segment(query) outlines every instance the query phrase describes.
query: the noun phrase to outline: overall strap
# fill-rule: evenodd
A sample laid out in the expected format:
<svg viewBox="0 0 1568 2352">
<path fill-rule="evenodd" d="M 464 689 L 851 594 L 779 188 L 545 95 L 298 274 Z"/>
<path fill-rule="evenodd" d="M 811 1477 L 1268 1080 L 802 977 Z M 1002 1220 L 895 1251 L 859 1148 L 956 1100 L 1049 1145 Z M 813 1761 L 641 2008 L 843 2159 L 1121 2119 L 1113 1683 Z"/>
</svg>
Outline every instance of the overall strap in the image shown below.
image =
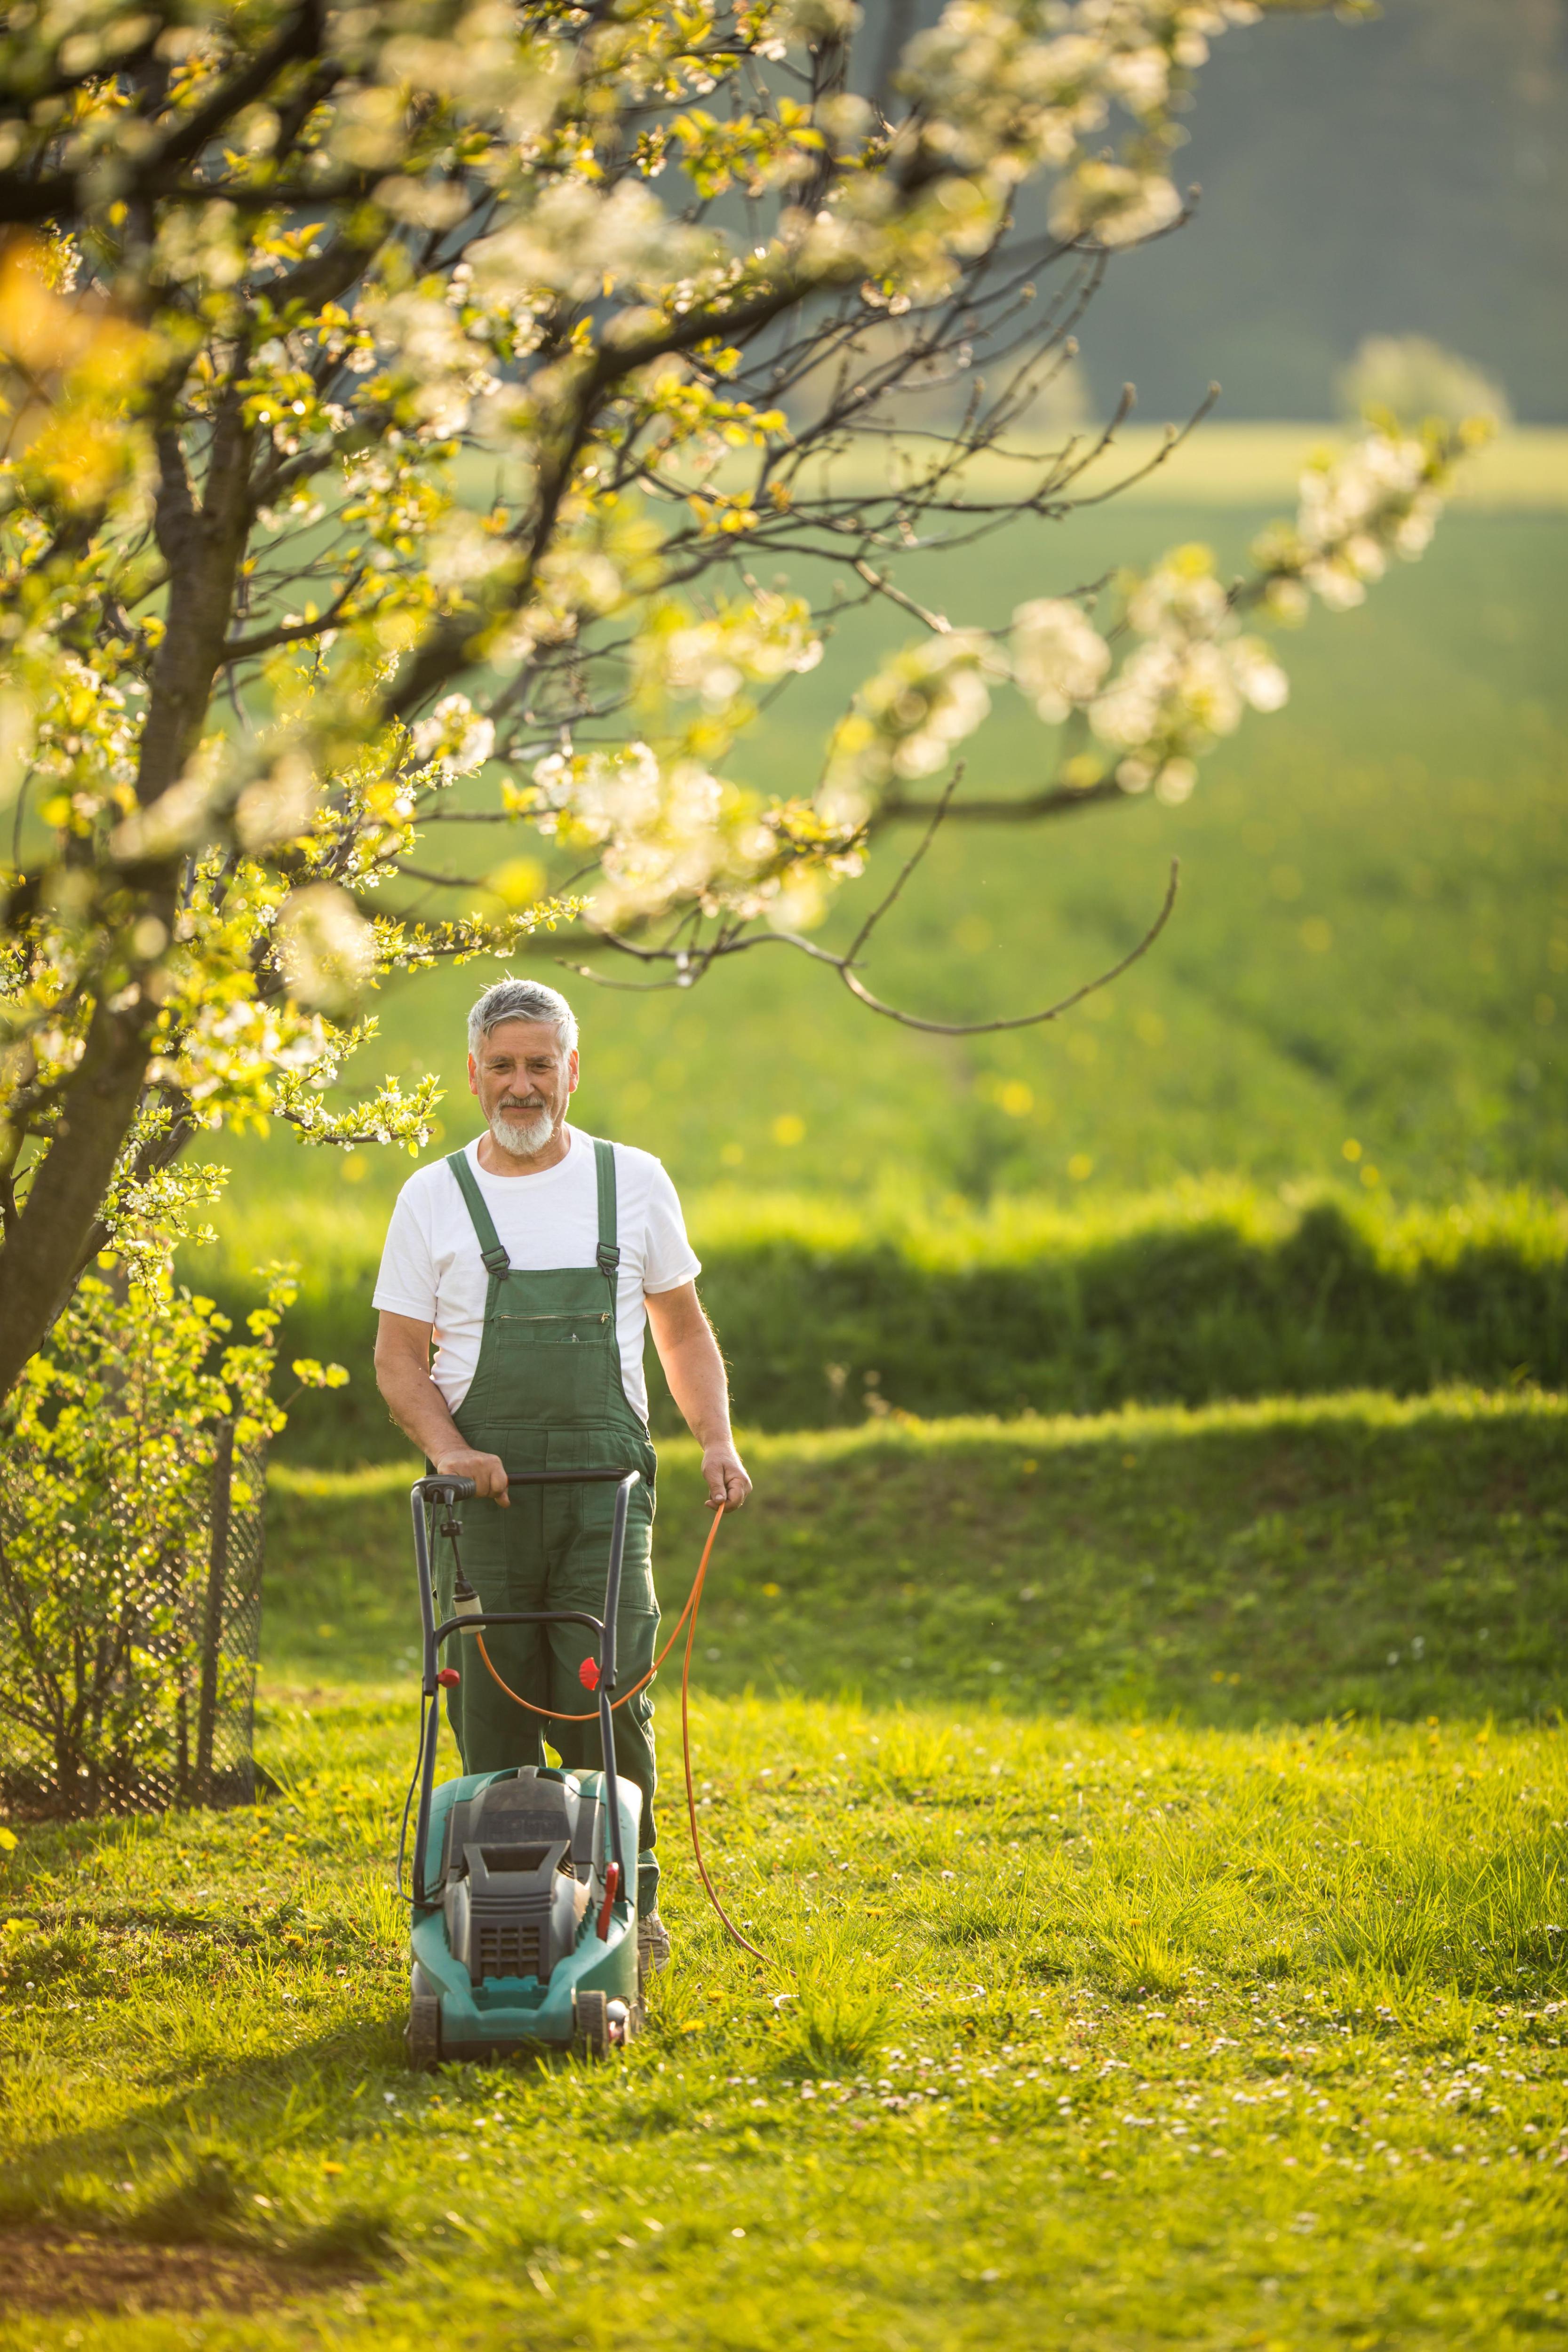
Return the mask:
<svg viewBox="0 0 1568 2352">
<path fill-rule="evenodd" d="M 595 1260 L 601 1272 L 613 1283 L 619 1265 L 620 1253 L 617 1244 L 617 1202 L 614 1147 L 607 1140 L 594 1139 L 597 1188 L 598 1238 Z"/>
<path fill-rule="evenodd" d="M 459 1150 L 448 1156 L 447 1162 L 461 1190 L 479 1240 L 482 1260 L 489 1274 L 495 1279 L 504 1279 L 510 1270 L 510 1259 L 500 1242 L 466 1150 Z"/>
</svg>

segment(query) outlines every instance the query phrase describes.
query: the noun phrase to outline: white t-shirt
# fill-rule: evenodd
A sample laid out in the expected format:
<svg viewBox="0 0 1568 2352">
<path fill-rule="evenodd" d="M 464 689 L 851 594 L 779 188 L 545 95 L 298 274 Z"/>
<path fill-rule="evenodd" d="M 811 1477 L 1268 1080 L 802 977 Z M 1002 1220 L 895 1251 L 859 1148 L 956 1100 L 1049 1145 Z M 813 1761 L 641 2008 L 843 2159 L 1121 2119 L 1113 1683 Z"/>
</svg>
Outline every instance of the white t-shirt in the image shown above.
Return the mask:
<svg viewBox="0 0 1568 2352">
<path fill-rule="evenodd" d="M 375 1308 L 432 1323 L 437 1347 L 431 1375 L 450 1410 L 459 1407 L 478 1367 L 489 1283 L 472 1219 L 455 1175 L 443 1160 L 412 1175 L 396 1199 L 373 1298 Z M 677 1192 L 660 1161 L 644 1150 L 616 1144 L 618 1245 L 617 1328 L 625 1396 L 645 1422 L 648 1406 L 642 1362 L 647 1320 L 645 1299 L 691 1281 L 701 1269 L 688 1239 Z M 568 1125 L 566 1157 L 542 1172 L 513 1177 L 494 1176 L 479 1164 L 477 1138 L 466 1153 L 511 1265 L 532 1272 L 595 1265 L 598 1236 L 596 1172 L 592 1139 Z"/>
</svg>

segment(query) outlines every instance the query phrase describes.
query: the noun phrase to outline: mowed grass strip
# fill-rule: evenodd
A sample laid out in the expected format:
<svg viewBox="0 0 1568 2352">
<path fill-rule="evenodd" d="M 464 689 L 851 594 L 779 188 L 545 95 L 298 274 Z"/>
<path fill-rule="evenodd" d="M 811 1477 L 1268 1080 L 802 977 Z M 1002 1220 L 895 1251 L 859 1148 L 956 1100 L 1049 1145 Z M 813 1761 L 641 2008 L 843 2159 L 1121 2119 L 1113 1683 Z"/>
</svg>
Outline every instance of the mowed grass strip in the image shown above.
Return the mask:
<svg viewBox="0 0 1568 2352">
<path fill-rule="evenodd" d="M 1568 2178 L 1564 1886 L 1568 1776 L 1563 1733 L 1319 1726 L 1247 1733 L 876 1710 L 824 1701 L 704 1698 L 696 1709 L 704 1830 L 719 1883 L 773 1961 L 762 1969 L 725 1945 L 673 1833 L 665 1906 L 677 1943 L 644 2039 L 612 2065 L 502 2063 L 413 2078 L 400 2063 L 406 1961 L 386 1865 L 410 1727 L 403 1693 L 276 1692 L 268 1755 L 281 1793 L 249 1813 L 30 1832 L 8 1863 L 3 2214 L 14 2229 L 74 2231 L 79 2265 L 102 2243 L 205 2244 L 266 2255 L 297 2299 L 202 2326 L 208 2344 L 415 2343 L 437 2311 L 446 2344 L 763 2346 L 1536 2345 L 1559 2338 Z M 14 2311 L 0 2341 L 142 2347 L 190 2340 L 172 2317 L 47 2322 Z"/>
<path fill-rule="evenodd" d="M 1568 1401 L 1543 1393 L 1451 1391 L 1407 1401 L 1369 1393 L 1189 1410 L 1141 1408 L 1097 1417 L 918 1423 L 887 1412 L 857 1429 L 742 1440 L 757 1491 L 720 1532 L 695 1654 L 701 1686 L 718 1693 L 858 1694 L 869 1704 L 947 1703 L 1120 1718 L 1146 1715 L 1237 1727 L 1344 1712 L 1411 1719 L 1552 1717 L 1564 1697 L 1568 1620 Z M 273 1659 L 298 1679 L 415 1674 L 416 1626 L 406 1499 L 413 1461 L 342 1477 L 275 1468 L 268 1526 L 268 1642 Z M 660 1599 L 671 1619 L 684 1600 L 707 1522 L 690 1442 L 663 1445 L 655 1545 Z"/>
</svg>

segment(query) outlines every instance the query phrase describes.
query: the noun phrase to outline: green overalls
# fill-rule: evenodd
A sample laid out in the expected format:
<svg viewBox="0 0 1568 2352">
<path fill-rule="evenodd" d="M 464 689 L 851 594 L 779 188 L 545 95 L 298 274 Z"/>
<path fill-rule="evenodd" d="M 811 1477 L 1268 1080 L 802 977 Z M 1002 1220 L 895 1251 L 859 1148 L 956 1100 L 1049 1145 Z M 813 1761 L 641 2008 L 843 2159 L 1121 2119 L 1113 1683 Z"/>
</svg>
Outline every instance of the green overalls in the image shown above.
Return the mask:
<svg viewBox="0 0 1568 2352">
<path fill-rule="evenodd" d="M 650 1571 L 656 1458 L 647 1426 L 625 1396 L 616 1326 L 617 1220 L 614 1148 L 594 1139 L 599 1213 L 595 1265 L 535 1272 L 511 1268 L 465 1151 L 447 1159 L 470 1213 L 489 1281 L 480 1355 L 470 1388 L 453 1418 L 467 1445 L 499 1456 L 512 1473 L 542 1468 L 638 1468 L 644 1476 L 630 1496 L 617 1630 L 617 1686 L 635 1684 L 651 1666 L 658 1616 Z M 470 1501 L 462 1510 L 461 1565 L 487 1610 L 566 1608 L 602 1612 L 616 1488 L 610 1484 L 514 1488 L 506 1510 L 492 1501 Z M 447 1692 L 448 1718 L 468 1774 L 542 1763 L 544 1735 L 568 1768 L 600 1769 L 599 1724 L 531 1717 L 497 1687 L 473 1643 L 458 1644 L 461 1681 Z M 587 1713 L 595 1701 L 578 1671 L 595 1645 L 584 1628 L 566 1625 L 493 1628 L 485 1640 L 499 1674 L 526 1699 L 565 1715 Z M 652 1808 L 657 1781 L 650 1694 L 645 1690 L 615 1711 L 616 1769 L 642 1790 L 638 1868 L 638 1914 L 655 1908 L 658 1875 Z M 441 1615 L 452 1614 L 453 1563 L 450 1543 L 439 1547 L 437 1583 Z"/>
</svg>

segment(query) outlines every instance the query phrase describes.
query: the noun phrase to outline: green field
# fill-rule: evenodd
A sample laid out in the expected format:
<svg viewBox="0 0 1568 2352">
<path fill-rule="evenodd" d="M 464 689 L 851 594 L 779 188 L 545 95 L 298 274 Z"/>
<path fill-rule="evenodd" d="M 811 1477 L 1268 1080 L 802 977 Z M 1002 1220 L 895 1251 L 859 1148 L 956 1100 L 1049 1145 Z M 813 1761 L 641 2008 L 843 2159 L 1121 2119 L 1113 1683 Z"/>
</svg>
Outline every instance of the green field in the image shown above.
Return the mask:
<svg viewBox="0 0 1568 2352">
<path fill-rule="evenodd" d="M 1285 646 L 1296 689 L 1288 709 L 1221 746 L 1184 809 L 1135 803 L 1041 829 L 957 828 L 935 852 L 879 950 L 872 978 L 895 1001 L 950 1017 L 982 1017 L 1047 1001 L 1127 946 L 1158 905 L 1169 856 L 1181 855 L 1185 880 L 1173 926 L 1151 958 L 1079 1014 L 1043 1031 L 965 1042 L 920 1037 L 864 1014 L 826 975 L 773 949 L 718 973 L 696 991 L 640 997 L 576 984 L 585 1026 L 583 1123 L 655 1149 L 687 1192 L 726 1181 L 855 1196 L 1127 1193 L 1214 1171 L 1278 1183 L 1328 1177 L 1405 1199 L 1449 1199 L 1473 1181 L 1558 1187 L 1568 1171 L 1562 1041 L 1568 1012 L 1568 887 L 1562 783 L 1568 692 L 1555 627 L 1568 578 L 1568 525 L 1557 516 L 1451 515 L 1422 565 L 1397 569 L 1357 614 L 1320 617 Z M 910 577 L 955 614 L 1002 622 L 1017 602 L 1194 535 L 1237 552 L 1258 517 L 1230 509 L 1138 507 L 1026 529 Z M 447 1084 L 445 1149 L 472 1130 L 462 1073 L 461 1011 L 497 967 L 483 964 L 386 989 L 366 1073 L 435 1066 Z M 744 755 L 758 782 L 795 790 L 809 782 L 837 693 L 907 627 L 847 621 L 820 670 L 798 684 Z M 371 1150 L 345 1162 L 278 1140 L 236 1148 L 232 1217 L 281 1195 L 389 1198 L 408 1163 Z M 976 738 L 969 772 L 979 789 L 1026 787 L 1049 746 L 1014 697 Z M 898 854 L 895 840 L 842 900 L 838 930 Z M 547 942 L 528 968 L 558 977 Z"/>
<path fill-rule="evenodd" d="M 1568 2334 L 1561 2256 L 1568 2208 L 1568 1773 L 1561 1708 L 1568 1476 L 1561 1402 L 1454 1393 L 1396 1408 L 1384 1400 L 760 1440 L 755 1504 L 721 1535 L 693 1706 L 701 1820 L 717 1879 L 771 1960 L 760 1969 L 725 1946 L 702 1902 L 672 1803 L 662 1839 L 677 1959 L 624 2063 L 405 2072 L 397 2041 L 405 1978 L 390 1862 L 413 1728 L 401 1473 L 275 1475 L 261 1755 L 279 1785 L 255 1810 L 26 1831 L 2 1867 L 7 2102 L 0 2126 L 0 2346 L 178 2347 L 447 2345 L 930 2347 L 1539 2347 Z M 667 1458 L 659 1532 L 667 1605 L 682 1591 L 701 1515 L 689 1448 Z M 102 2316 L 127 2292 L 149 2315 Z"/>
<path fill-rule="evenodd" d="M 1359 613 L 1319 618 L 1285 646 L 1295 686 L 1291 706 L 1220 748 L 1184 809 L 1139 803 L 1045 828 L 957 828 L 937 848 L 879 947 L 873 981 L 899 1003 L 974 1018 L 1047 1000 L 1124 949 L 1158 901 L 1168 856 L 1181 856 L 1185 881 L 1173 926 L 1144 963 L 1068 1020 L 1041 1031 L 965 1042 L 921 1037 L 863 1013 L 826 974 L 773 949 L 721 971 L 697 991 L 637 996 L 571 981 L 584 1023 L 581 1122 L 658 1151 L 691 1204 L 699 1249 L 713 1244 L 717 1303 L 757 1289 L 735 1261 L 742 1225 L 766 1240 L 813 1202 L 898 1249 L 912 1221 L 971 1231 L 976 1220 L 1071 1213 L 1089 1251 L 1152 1197 L 1216 1184 L 1291 1214 L 1322 1189 L 1379 1213 L 1524 1187 L 1548 1216 L 1568 1174 L 1563 1035 L 1568 1022 L 1568 890 L 1563 780 L 1568 693 L 1554 628 L 1568 572 L 1568 525 L 1556 514 L 1458 510 L 1421 566 L 1398 568 Z M 363 1383 L 368 1292 L 387 1208 L 410 1163 L 387 1152 L 313 1153 L 279 1136 L 221 1144 L 236 1177 L 222 1215 L 224 1265 L 193 1255 L 191 1277 L 237 1305 L 258 1256 L 297 1256 L 312 1306 L 300 1348 L 342 1356 Z M 957 614 L 1002 621 L 1019 600 L 1198 534 L 1237 554 L 1263 509 L 1142 503 L 1015 530 L 983 551 L 912 567 L 910 583 Z M 473 1131 L 462 1071 L 462 1011 L 499 967 L 482 963 L 384 990 L 364 1074 L 437 1067 L 448 1088 L 436 1152 Z M 854 617 L 734 765 L 771 786 L 808 783 L 837 694 L 905 628 Z M 977 787 L 1026 787 L 1049 746 L 1016 701 L 999 705 L 972 751 Z M 1249 1381 L 1206 1360 L 1156 1393 L 1192 1398 L 1293 1386 L 1289 1328 L 1260 1341 Z M 847 1360 L 806 1285 L 797 1308 L 816 1405 L 745 1395 L 754 1418 L 834 1418 L 821 1367 Z M 1507 1360 L 1468 1344 L 1432 1364 L 1435 1374 L 1492 1380 L 1550 1362 L 1532 1339 Z M 385 1452 L 368 1393 L 355 1416 L 316 1424 L 344 1463 Z M 1140 1391 L 1010 1384 L 1009 1396 L 1106 1403 Z M 915 1408 L 949 1412 L 978 1399 L 930 1391 Z M 871 884 L 848 888 L 829 929 L 841 932 Z M 527 968 L 561 980 L 548 941 Z M 1367 1360 L 1350 1378 L 1405 1381 Z M 755 1361 L 750 1305 L 735 1325 Z M 862 1349 L 850 1371 L 884 1368 Z"/>
<path fill-rule="evenodd" d="M 1458 509 L 1421 566 L 1397 568 L 1363 609 L 1287 639 L 1292 704 L 1219 749 L 1185 808 L 1135 804 L 1045 828 L 957 828 L 936 848 L 879 949 L 874 981 L 900 1003 L 974 1019 L 1048 999 L 1124 949 L 1156 903 L 1171 855 L 1185 874 L 1176 921 L 1152 957 L 1068 1020 L 1041 1031 L 963 1042 L 922 1037 L 865 1014 L 824 973 L 773 949 L 729 967 L 690 993 L 626 994 L 563 975 L 547 941 L 525 966 L 571 986 L 584 1020 L 581 1123 L 657 1150 L 683 1190 L 743 1415 L 771 1428 L 858 1420 L 869 1392 L 918 1413 L 1079 1408 L 1366 1385 L 1563 1376 L 1561 1195 L 1567 1173 L 1568 877 L 1563 785 L 1568 691 L 1554 637 L 1568 568 L 1558 446 L 1509 456 L 1510 496 L 1539 478 L 1539 511 Z M 219 1216 L 223 1251 L 189 1257 L 190 1278 L 239 1310 L 261 1259 L 296 1258 L 303 1286 L 285 1349 L 345 1360 L 354 1383 L 283 1442 L 287 1454 L 345 1466 L 398 1452 L 369 1382 L 370 1291 L 388 1206 L 410 1163 L 387 1152 L 311 1153 L 278 1136 L 222 1143 L 236 1179 Z M 1000 622 L 1020 600 L 1197 535 L 1237 557 L 1263 513 L 1222 495 L 1294 462 L 1279 428 L 1183 460 L 1205 502 L 1185 508 L 1150 496 L 910 568 L 910 585 L 956 615 Z M 447 1088 L 435 1153 L 473 1131 L 462 1066 L 463 1010 L 499 967 L 483 963 L 385 989 L 365 1075 L 437 1068 Z M 854 615 L 735 764 L 763 784 L 793 790 L 808 782 L 837 696 L 905 626 Z M 1026 788 L 1049 745 L 1020 704 L 999 704 L 972 751 L 981 788 Z M 1437 1306 L 1411 1271 L 1405 1239 L 1429 1212 L 1458 1217 L 1475 1255 Z M 846 891 L 829 935 L 849 924 L 874 878 Z"/>
</svg>

